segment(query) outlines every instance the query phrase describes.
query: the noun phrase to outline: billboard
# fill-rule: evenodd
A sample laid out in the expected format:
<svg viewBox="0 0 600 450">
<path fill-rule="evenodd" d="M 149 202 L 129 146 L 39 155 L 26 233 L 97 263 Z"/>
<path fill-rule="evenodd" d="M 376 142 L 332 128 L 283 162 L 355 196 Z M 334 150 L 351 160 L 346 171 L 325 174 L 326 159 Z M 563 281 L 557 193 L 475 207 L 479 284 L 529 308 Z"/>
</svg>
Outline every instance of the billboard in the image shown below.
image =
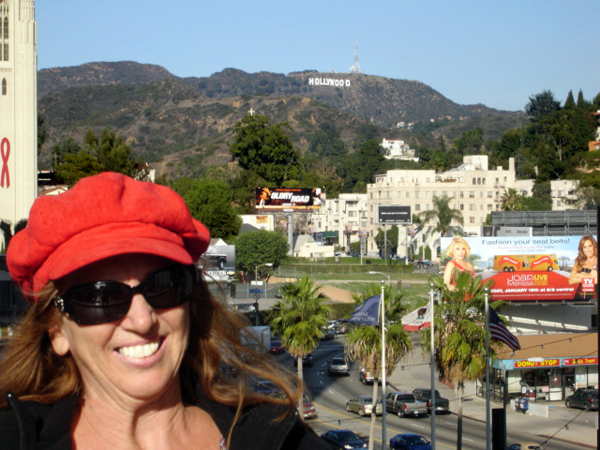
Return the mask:
<svg viewBox="0 0 600 450">
<path fill-rule="evenodd" d="M 256 188 L 256 209 L 261 210 L 284 211 L 282 210 L 310 211 L 319 210 L 325 199 L 325 192 L 319 188 Z"/>
<path fill-rule="evenodd" d="M 412 224 L 411 207 L 409 206 L 388 206 L 380 205 L 378 208 L 378 224 Z"/>
<path fill-rule="evenodd" d="M 463 239 L 470 246 L 470 256 L 464 259 L 473 266 L 476 275 L 481 275 L 484 281 L 491 278 L 494 282 L 491 288 L 492 301 L 501 300 L 517 302 L 538 301 L 584 301 L 597 300 L 596 287 L 598 281 L 597 262 L 597 243 L 593 236 L 536 236 L 534 237 L 470 237 L 453 239 Z M 444 236 L 441 241 L 441 270 L 445 270 L 446 263 L 454 260 L 448 255 L 447 250 L 453 238 Z"/>
</svg>

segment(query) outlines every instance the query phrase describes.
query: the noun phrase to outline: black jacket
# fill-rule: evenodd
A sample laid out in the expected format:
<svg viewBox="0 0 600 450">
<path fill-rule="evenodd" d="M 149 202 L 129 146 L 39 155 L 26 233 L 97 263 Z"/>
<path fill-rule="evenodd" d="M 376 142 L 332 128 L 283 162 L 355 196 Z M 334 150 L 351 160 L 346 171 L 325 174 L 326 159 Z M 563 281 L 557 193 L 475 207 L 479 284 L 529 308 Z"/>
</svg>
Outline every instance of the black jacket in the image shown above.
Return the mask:
<svg viewBox="0 0 600 450">
<path fill-rule="evenodd" d="M 78 401 L 77 397 L 67 397 L 52 405 L 45 405 L 31 401 L 21 401 L 9 393 L 7 397 L 9 409 L 0 411 L 0 449 L 5 450 L 71 450 L 70 424 L 72 416 Z M 288 408 L 271 404 L 260 404 L 245 409 L 234 429 L 230 449 L 261 450 L 281 449 L 316 450 L 329 448 L 308 426 L 301 422 L 295 410 L 287 414 L 281 422 L 271 422 Z M 223 436 L 227 437 L 235 414 L 235 409 L 206 399 L 202 399 L 197 403 L 213 417 Z"/>
</svg>

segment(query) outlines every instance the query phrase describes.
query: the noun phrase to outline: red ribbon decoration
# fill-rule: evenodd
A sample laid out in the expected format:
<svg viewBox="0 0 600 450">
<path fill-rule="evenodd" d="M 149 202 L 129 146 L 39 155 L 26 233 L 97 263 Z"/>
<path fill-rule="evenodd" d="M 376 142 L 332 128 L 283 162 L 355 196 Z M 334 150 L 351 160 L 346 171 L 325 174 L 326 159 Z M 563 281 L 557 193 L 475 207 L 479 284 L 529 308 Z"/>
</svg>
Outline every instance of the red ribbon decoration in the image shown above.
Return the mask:
<svg viewBox="0 0 600 450">
<path fill-rule="evenodd" d="M 0 143 L 0 151 L 3 165 L 1 170 L 0 177 L 0 187 L 4 187 L 9 188 L 10 186 L 10 179 L 8 163 L 9 158 L 10 154 L 10 144 L 9 140 L 5 136 Z"/>
</svg>

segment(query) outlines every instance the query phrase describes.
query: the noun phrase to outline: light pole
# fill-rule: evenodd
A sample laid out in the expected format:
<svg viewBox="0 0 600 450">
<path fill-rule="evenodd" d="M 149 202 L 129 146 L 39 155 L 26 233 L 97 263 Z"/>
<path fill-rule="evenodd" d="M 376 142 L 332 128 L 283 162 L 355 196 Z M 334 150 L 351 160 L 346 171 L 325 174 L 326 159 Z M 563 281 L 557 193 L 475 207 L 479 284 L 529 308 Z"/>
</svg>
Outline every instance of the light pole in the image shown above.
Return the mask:
<svg viewBox="0 0 600 450">
<path fill-rule="evenodd" d="M 386 445 L 386 418 L 387 414 L 386 407 L 386 364 L 385 327 L 385 302 L 384 297 L 385 291 L 384 280 L 382 280 L 381 303 L 380 301 L 381 310 L 380 321 L 382 345 L 381 346 L 382 350 L 381 361 L 382 359 L 381 368 L 382 390 L 382 405 L 383 409 L 382 414 L 382 448 L 385 449 Z M 388 289 L 390 285 L 390 275 L 381 272 L 369 271 L 370 275 L 379 274 L 387 277 L 388 281 Z M 374 405 L 376 405 L 376 399 L 373 399 Z"/>
<path fill-rule="evenodd" d="M 256 293 L 255 296 L 255 310 L 256 314 L 255 319 L 255 325 L 259 327 L 259 305 L 258 301 L 260 297 L 260 293 Z M 255 285 L 258 286 L 258 268 L 264 266 L 268 267 L 272 267 L 274 263 L 264 263 L 255 266 Z M 265 295 L 265 299 L 266 297 L 266 286 L 264 291 Z"/>
</svg>

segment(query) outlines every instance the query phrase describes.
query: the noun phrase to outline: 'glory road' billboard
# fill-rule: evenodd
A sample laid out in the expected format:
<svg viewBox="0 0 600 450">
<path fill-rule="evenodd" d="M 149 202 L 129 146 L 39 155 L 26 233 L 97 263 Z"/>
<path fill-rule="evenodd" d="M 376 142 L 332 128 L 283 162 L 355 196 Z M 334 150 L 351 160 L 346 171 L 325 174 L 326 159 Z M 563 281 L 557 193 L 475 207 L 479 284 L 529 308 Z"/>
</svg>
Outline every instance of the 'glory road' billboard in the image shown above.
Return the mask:
<svg viewBox="0 0 600 450">
<path fill-rule="evenodd" d="M 323 190 L 319 188 L 256 188 L 256 208 L 260 210 L 267 210 L 280 211 L 289 209 L 292 210 L 319 210 L 325 199 L 325 194 Z"/>
<path fill-rule="evenodd" d="M 477 275 L 481 275 L 484 280 L 492 278 L 494 282 L 491 288 L 492 300 L 519 301 L 556 301 L 567 300 L 584 301 L 596 299 L 596 286 L 598 281 L 597 262 L 597 242 L 592 236 L 539 236 L 537 237 L 477 237 L 455 238 L 466 242 L 470 248 L 470 254 L 465 260 L 471 263 Z M 449 257 L 447 250 L 453 238 L 442 238 L 441 244 L 442 250 L 441 258 L 443 266 L 454 259 Z"/>
</svg>

